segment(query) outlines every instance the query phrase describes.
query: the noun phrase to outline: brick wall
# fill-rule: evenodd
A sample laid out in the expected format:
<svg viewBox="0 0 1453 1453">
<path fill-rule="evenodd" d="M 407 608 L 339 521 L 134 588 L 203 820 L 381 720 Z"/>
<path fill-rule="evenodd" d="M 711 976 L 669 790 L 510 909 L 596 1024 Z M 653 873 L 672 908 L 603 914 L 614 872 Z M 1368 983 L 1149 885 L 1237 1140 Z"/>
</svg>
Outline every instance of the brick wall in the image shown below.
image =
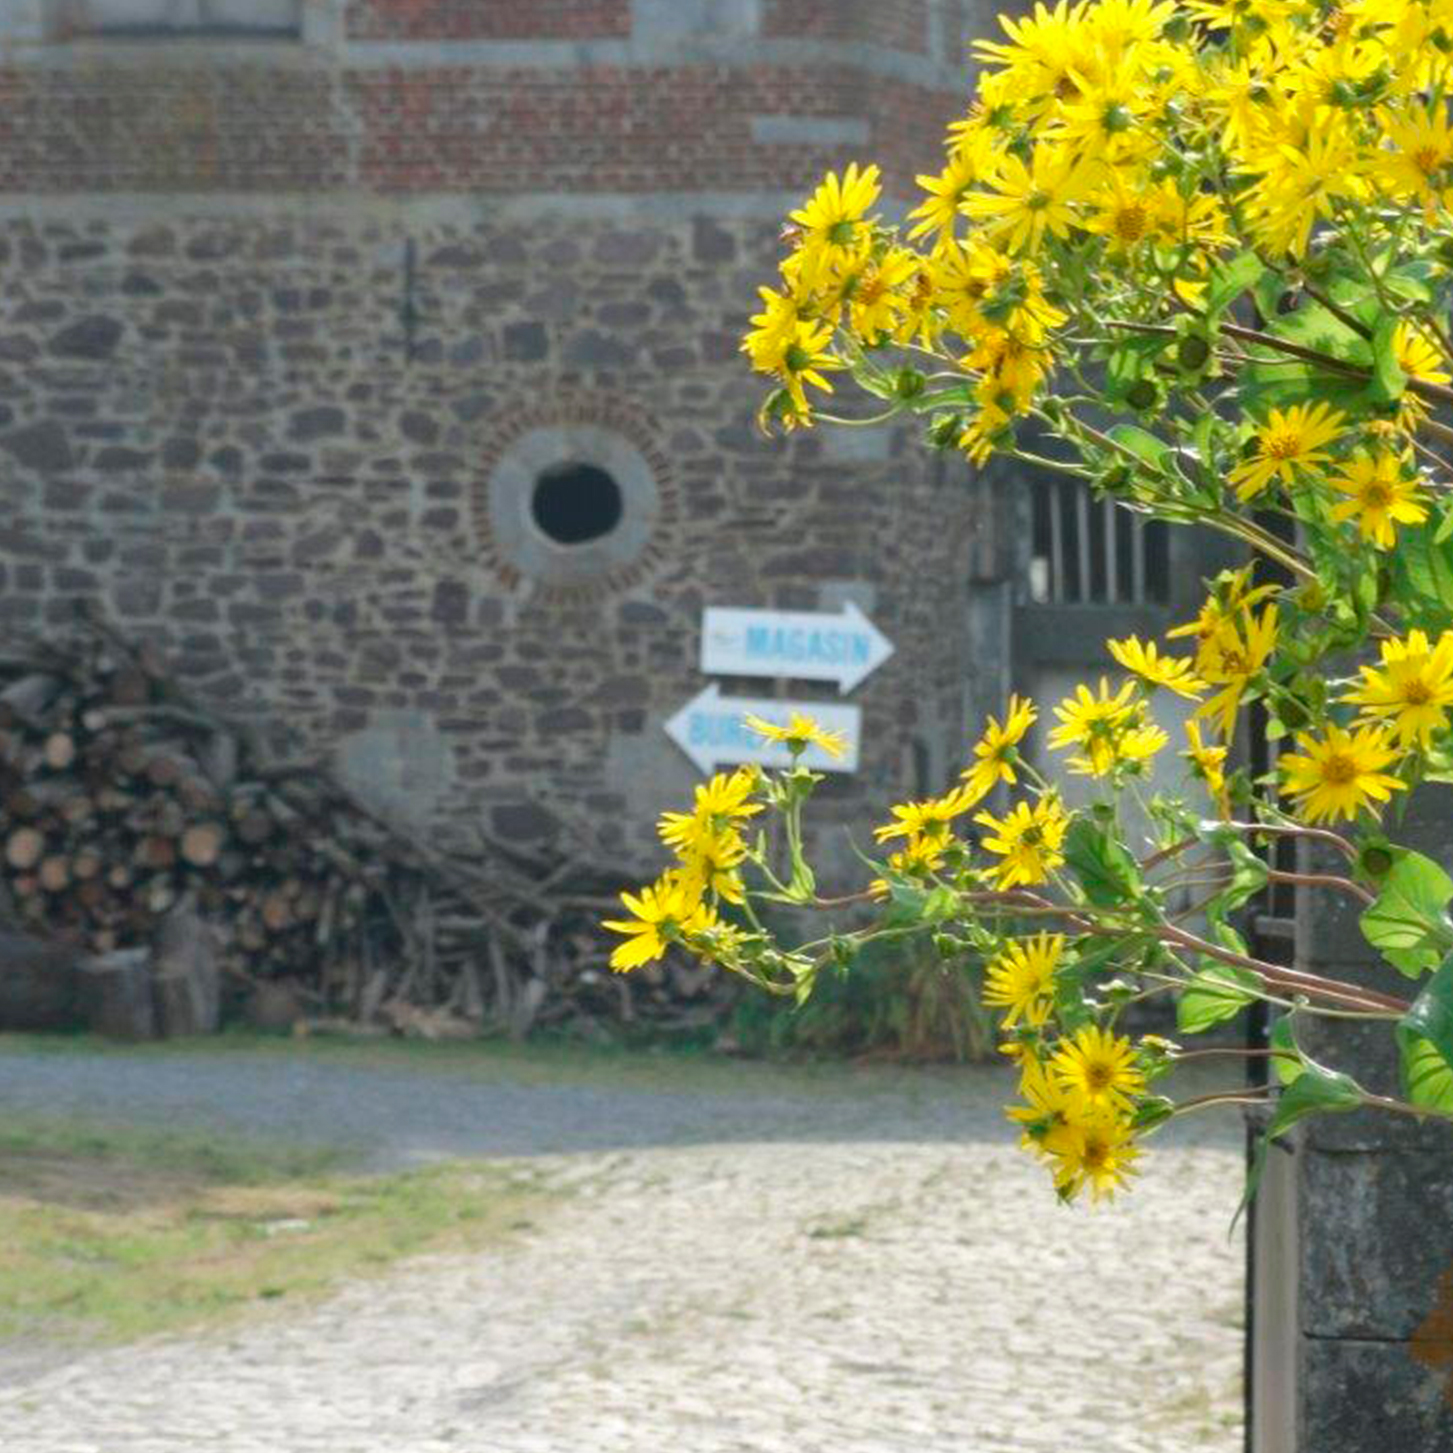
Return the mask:
<svg viewBox="0 0 1453 1453">
<path fill-rule="evenodd" d="M 512 70 L 454 67 L 334 71 L 243 65 L 157 68 L 99 63 L 84 69 L 0 68 L 0 190 L 35 194 L 87 192 L 509 192 L 798 191 L 814 183 L 826 168 L 873 157 L 885 162 L 893 190 L 907 195 L 916 172 L 936 165 L 945 122 L 958 98 L 854 71 L 768 64 L 742 71 L 709 66 Z M 799 121 L 844 124 L 840 133 L 792 126 Z M 787 124 L 762 138 L 761 118 L 782 118 Z"/>
<path fill-rule="evenodd" d="M 346 12 L 346 33 L 352 39 L 524 39 L 553 38 L 580 39 L 629 35 L 631 24 L 629 0 L 349 0 Z"/>
</svg>

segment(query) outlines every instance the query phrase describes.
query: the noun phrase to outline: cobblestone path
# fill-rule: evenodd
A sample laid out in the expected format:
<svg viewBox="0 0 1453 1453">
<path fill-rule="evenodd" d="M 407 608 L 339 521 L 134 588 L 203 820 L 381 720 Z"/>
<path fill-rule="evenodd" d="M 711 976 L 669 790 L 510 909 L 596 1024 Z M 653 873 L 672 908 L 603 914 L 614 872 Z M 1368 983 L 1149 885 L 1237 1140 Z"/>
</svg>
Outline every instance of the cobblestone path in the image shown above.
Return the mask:
<svg viewBox="0 0 1453 1453">
<path fill-rule="evenodd" d="M 306 1120 L 353 1103 L 389 1107 L 376 1149 L 383 1160 L 441 1152 L 520 1155 L 570 1191 L 516 1244 L 478 1255 L 425 1258 L 319 1305 L 219 1332 L 97 1353 L 48 1370 L 15 1351 L 0 1386 L 0 1448 L 17 1453 L 801 1453 L 1228 1453 L 1239 1449 L 1240 1241 L 1226 1235 L 1240 1187 L 1239 1129 L 1207 1120 L 1158 1144 L 1133 1195 L 1114 1207 L 1063 1211 L 998 1119 L 1003 1073 L 932 1075 L 800 1095 L 723 1092 L 679 1094 L 454 1080 L 315 1064 L 287 1071 L 306 1080 Z M 112 1113 L 129 1104 L 138 1118 L 267 1124 L 279 1078 L 231 1060 L 111 1060 L 0 1054 L 0 1105 L 35 1099 L 55 1111 L 104 1080 Z"/>
</svg>

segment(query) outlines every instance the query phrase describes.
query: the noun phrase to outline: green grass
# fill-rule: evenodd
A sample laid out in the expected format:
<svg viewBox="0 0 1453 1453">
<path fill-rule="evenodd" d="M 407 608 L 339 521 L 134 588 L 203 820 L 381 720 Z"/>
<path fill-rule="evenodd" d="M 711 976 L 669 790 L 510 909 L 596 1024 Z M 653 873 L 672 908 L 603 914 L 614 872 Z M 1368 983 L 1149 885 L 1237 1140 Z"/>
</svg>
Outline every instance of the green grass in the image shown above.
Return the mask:
<svg viewBox="0 0 1453 1453">
<path fill-rule="evenodd" d="M 449 1164 L 376 1177 L 351 1172 L 340 1152 L 189 1133 L 124 1129 L 83 1122 L 11 1118 L 0 1138 L 0 1339 L 68 1343 L 122 1341 L 236 1317 L 250 1310 L 309 1300 L 415 1253 L 484 1246 L 525 1227 L 548 1199 L 529 1173 L 476 1164 Z"/>
<path fill-rule="evenodd" d="M 331 1034 L 298 1038 L 237 1030 L 206 1038 L 124 1046 L 86 1035 L 0 1034 L 0 1057 L 7 1053 L 66 1055 L 80 1053 L 120 1058 L 217 1057 L 234 1055 L 245 1058 L 283 1057 L 365 1068 L 459 1075 L 485 1082 L 518 1085 L 567 1085 L 663 1092 L 837 1095 L 850 1085 L 855 1093 L 877 1089 L 900 1090 L 922 1081 L 964 1073 L 959 1067 L 922 1067 L 892 1063 L 851 1064 L 835 1058 L 788 1063 L 735 1058 L 697 1047 L 633 1048 L 537 1038 L 521 1045 L 500 1039 L 433 1042 L 419 1040 Z"/>
</svg>

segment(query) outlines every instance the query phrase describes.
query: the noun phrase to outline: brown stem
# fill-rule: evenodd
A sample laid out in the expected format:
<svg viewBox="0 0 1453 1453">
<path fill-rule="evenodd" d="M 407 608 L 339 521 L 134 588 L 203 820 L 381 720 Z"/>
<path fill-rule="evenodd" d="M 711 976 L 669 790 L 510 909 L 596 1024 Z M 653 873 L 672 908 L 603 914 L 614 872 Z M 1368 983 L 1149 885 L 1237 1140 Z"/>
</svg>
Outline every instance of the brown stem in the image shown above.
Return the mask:
<svg viewBox="0 0 1453 1453">
<path fill-rule="evenodd" d="M 1376 896 L 1360 885 L 1350 879 L 1334 875 L 1314 873 L 1300 873 L 1280 870 L 1268 869 L 1267 876 L 1271 881 L 1310 886 L 1322 886 L 1336 889 L 1356 897 L 1369 906 L 1376 902 Z"/>
<path fill-rule="evenodd" d="M 1325 370 L 1364 380 L 1372 375 L 1367 368 L 1261 331 L 1230 323 L 1223 323 L 1220 328 L 1227 336 L 1264 347 L 1317 365 Z M 1453 404 L 1453 388 L 1410 377 L 1406 384 L 1407 390 L 1431 401 L 1446 404 Z M 1165 325 L 1143 324 L 1111 319 L 1110 326 L 1147 335 L 1175 336 L 1175 329 Z"/>
<path fill-rule="evenodd" d="M 1160 936 L 1184 948 L 1255 973 L 1268 985 L 1358 1008 L 1384 1010 L 1406 1013 L 1412 1005 L 1406 1000 L 1374 990 L 1357 988 L 1311 974 L 1277 965 L 1229 950 L 1172 925 L 1164 924 L 1159 927 Z"/>
<path fill-rule="evenodd" d="M 1143 874 L 1200 842 L 1200 837 L 1189 836 L 1147 857 L 1139 862 L 1138 867 Z"/>
<path fill-rule="evenodd" d="M 1226 821 L 1219 825 L 1239 832 L 1289 836 L 1304 836 L 1313 840 L 1325 842 L 1337 848 L 1352 862 L 1357 862 L 1357 852 L 1348 840 L 1331 830 L 1293 825 L 1253 823 Z"/>
</svg>

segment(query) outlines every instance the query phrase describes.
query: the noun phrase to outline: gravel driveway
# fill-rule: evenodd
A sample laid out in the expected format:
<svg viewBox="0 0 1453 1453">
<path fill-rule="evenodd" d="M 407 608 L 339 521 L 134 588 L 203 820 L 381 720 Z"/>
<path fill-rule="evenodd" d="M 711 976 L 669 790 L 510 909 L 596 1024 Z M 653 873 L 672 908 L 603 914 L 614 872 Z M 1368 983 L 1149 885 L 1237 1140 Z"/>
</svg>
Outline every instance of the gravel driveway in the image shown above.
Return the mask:
<svg viewBox="0 0 1453 1453">
<path fill-rule="evenodd" d="M 14 1348 L 0 1390 L 0 1449 L 34 1453 L 696 1453 L 1144 1453 L 1240 1449 L 1240 1242 L 1226 1233 L 1240 1190 L 1240 1127 L 1204 1116 L 1160 1139 L 1133 1194 L 1115 1207 L 1066 1211 L 1055 1204 L 1041 1172 L 1016 1150 L 999 1113 L 1007 1082 L 1002 1070 L 825 1077 L 797 1090 L 777 1076 L 710 1076 L 708 1087 L 638 1090 L 615 1084 L 533 1084 L 403 1068 L 366 1068 L 273 1054 L 53 1055 L 0 1052 L 0 1106 L 97 1113 L 148 1123 L 232 1126 L 363 1146 L 379 1166 L 450 1156 L 523 1157 L 572 1190 L 518 1243 L 482 1254 L 422 1259 L 310 1309 L 215 1333 L 90 1354 L 61 1368 L 32 1365 Z"/>
</svg>

